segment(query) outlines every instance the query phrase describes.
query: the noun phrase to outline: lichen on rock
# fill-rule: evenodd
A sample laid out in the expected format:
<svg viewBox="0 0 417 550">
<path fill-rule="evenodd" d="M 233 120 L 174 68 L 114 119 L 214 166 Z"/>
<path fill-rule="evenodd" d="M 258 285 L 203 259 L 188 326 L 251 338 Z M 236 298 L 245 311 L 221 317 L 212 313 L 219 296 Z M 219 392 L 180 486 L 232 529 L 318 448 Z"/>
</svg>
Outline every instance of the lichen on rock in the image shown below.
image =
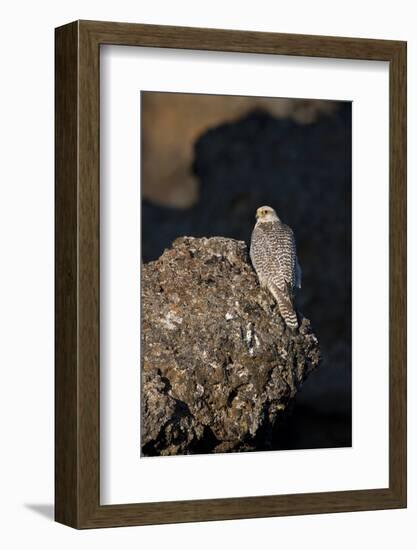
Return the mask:
<svg viewBox="0 0 417 550">
<path fill-rule="evenodd" d="M 247 247 L 244 242 L 221 237 L 205 238 L 181 237 L 158 260 L 142 265 L 142 403 L 141 444 L 142 454 L 147 456 L 252 450 L 268 448 L 268 438 L 309 373 L 319 365 L 320 355 L 318 342 L 310 327 L 310 322 L 299 314 L 300 326 L 297 332 L 287 328 L 280 315 L 274 300 L 267 290 L 260 288 L 256 275 L 248 259 Z"/>
</svg>

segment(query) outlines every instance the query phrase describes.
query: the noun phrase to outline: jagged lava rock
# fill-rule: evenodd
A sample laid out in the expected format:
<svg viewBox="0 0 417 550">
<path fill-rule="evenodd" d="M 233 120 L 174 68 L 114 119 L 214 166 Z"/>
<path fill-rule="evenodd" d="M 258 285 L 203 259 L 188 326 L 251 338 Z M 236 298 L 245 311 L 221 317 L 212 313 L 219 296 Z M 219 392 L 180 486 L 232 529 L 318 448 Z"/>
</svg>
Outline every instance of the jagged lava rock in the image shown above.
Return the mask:
<svg viewBox="0 0 417 550">
<path fill-rule="evenodd" d="M 255 273 L 248 259 L 248 251 L 244 242 L 219 237 L 209 238 L 181 237 L 158 260 L 142 265 L 142 454 L 147 455 L 161 455 L 250 450 L 268 447 L 268 436 L 309 373 L 318 366 L 320 359 L 319 345 L 308 320 L 300 315 L 300 328 L 295 332 L 286 327 L 270 294 L 260 287 Z"/>
</svg>

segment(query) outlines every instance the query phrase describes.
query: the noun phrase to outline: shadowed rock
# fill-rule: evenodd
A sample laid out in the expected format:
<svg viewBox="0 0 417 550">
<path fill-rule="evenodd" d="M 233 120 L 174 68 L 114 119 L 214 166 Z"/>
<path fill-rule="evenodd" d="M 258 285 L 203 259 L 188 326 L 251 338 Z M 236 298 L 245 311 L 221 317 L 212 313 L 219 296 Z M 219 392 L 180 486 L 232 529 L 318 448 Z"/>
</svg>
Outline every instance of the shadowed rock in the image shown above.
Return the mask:
<svg viewBox="0 0 417 550">
<path fill-rule="evenodd" d="M 292 331 L 286 327 L 270 294 L 259 286 L 257 278 L 248 259 L 247 248 L 244 242 L 218 237 L 208 239 L 184 237 L 177 240 L 158 260 L 144 265 L 142 273 L 142 453 L 149 456 L 251 450 L 271 448 L 271 434 L 308 374 L 318 366 L 320 357 L 318 342 L 311 330 L 309 320 L 300 316 L 300 330 Z"/>
</svg>

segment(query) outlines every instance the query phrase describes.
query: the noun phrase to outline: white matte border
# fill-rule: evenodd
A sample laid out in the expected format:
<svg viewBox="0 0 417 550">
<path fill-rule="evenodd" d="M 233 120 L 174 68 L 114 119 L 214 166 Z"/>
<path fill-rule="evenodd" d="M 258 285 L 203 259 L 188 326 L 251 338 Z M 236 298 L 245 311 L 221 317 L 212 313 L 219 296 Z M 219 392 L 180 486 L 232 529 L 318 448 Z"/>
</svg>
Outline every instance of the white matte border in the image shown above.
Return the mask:
<svg viewBox="0 0 417 550">
<path fill-rule="evenodd" d="M 100 56 L 101 85 L 100 180 L 100 379 L 100 454 L 101 504 L 232 497 L 388 487 L 388 277 L 389 93 L 388 64 L 383 62 L 318 59 L 251 54 L 159 49 L 119 46 L 102 46 Z M 353 101 L 353 356 L 353 447 L 345 449 L 260 452 L 151 458 L 140 458 L 140 233 L 140 90 L 284 97 L 321 98 Z"/>
</svg>

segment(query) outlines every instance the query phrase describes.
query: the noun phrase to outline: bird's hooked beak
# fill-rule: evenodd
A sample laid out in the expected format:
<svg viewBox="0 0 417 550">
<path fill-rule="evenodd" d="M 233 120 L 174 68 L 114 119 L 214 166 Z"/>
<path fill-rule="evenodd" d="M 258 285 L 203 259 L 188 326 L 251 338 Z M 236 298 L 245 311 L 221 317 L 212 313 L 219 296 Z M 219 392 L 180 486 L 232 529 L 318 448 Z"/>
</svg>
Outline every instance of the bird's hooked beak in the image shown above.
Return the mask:
<svg viewBox="0 0 417 550">
<path fill-rule="evenodd" d="M 260 208 L 258 208 L 255 215 L 256 220 L 259 220 L 264 215 L 262 209 Z"/>
</svg>

